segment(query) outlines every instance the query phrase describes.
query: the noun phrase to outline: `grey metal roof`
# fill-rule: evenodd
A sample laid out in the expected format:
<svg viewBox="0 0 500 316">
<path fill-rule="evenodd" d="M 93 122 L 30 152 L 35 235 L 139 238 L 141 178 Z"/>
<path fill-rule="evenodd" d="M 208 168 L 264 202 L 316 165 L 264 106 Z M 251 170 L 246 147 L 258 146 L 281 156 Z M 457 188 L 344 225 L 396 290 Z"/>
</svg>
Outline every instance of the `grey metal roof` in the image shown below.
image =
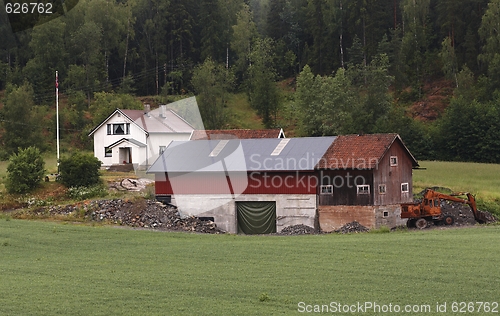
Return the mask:
<svg viewBox="0 0 500 316">
<path fill-rule="evenodd" d="M 271 154 L 283 139 L 237 139 L 227 140 L 225 145 L 216 156 L 210 157 L 219 150 L 213 151 L 222 140 L 173 141 L 153 164 L 149 169 L 148 173 L 211 171 L 277 171 L 314 170 L 315 166 L 325 153 L 336 137 L 308 137 L 306 138 L 291 138 L 279 155 L 272 156 Z"/>
</svg>

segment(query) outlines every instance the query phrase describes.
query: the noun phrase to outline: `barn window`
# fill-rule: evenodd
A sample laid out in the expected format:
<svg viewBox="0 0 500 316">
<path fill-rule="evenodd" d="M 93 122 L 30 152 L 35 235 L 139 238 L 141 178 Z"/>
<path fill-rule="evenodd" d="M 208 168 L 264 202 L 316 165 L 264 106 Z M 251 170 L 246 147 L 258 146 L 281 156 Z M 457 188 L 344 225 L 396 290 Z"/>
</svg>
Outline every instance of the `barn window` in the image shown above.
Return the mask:
<svg viewBox="0 0 500 316">
<path fill-rule="evenodd" d="M 320 190 L 321 194 L 324 195 L 332 195 L 333 193 L 333 185 L 321 185 Z"/>
<path fill-rule="evenodd" d="M 386 185 L 384 184 L 380 184 L 379 187 L 379 194 L 385 194 L 386 192 Z"/>
<path fill-rule="evenodd" d="M 112 157 L 112 149 L 110 147 L 106 147 L 104 148 L 105 156 L 106 157 Z"/>
<path fill-rule="evenodd" d="M 383 217 L 385 218 L 389 216 L 389 212 L 388 211 L 384 211 L 383 213 Z"/>
<path fill-rule="evenodd" d="M 401 186 L 401 192 L 404 193 L 408 193 L 409 191 L 409 184 L 407 183 L 402 183 Z"/>
<path fill-rule="evenodd" d="M 398 161 L 397 156 L 391 156 L 390 159 L 390 166 L 396 166 L 398 165 Z"/>
<path fill-rule="evenodd" d="M 357 194 L 370 194 L 370 186 L 368 185 L 357 185 Z"/>
</svg>

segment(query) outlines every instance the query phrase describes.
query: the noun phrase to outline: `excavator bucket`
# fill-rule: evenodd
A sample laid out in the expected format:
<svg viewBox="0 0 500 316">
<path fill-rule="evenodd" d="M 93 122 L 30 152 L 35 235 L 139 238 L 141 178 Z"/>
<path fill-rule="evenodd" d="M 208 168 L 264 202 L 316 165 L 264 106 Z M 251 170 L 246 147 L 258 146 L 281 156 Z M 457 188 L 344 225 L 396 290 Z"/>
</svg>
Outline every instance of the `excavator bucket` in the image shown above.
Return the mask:
<svg viewBox="0 0 500 316">
<path fill-rule="evenodd" d="M 494 217 L 491 214 L 478 210 L 476 212 L 476 221 L 482 224 L 496 221 Z"/>
</svg>

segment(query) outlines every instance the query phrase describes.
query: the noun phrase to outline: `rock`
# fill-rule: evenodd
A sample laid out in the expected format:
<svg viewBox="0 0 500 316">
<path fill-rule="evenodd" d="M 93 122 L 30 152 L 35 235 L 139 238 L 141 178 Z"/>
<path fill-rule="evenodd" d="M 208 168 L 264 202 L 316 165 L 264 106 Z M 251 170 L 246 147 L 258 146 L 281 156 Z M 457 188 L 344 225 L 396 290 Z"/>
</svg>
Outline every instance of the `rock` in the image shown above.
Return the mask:
<svg viewBox="0 0 500 316">
<path fill-rule="evenodd" d="M 354 221 L 344 225 L 340 228 L 336 230 L 335 231 L 335 232 L 344 234 L 349 233 L 353 233 L 368 232 L 369 230 L 368 228 L 360 224 L 356 221 Z"/>
</svg>

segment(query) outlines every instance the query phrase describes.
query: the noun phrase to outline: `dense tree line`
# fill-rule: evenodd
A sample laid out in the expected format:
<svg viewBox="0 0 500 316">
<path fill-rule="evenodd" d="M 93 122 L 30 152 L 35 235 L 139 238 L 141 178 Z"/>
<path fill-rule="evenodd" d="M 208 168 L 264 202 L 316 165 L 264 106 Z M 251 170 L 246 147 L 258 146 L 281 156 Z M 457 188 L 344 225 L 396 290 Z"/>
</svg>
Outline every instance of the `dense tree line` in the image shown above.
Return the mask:
<svg viewBox="0 0 500 316">
<path fill-rule="evenodd" d="M 4 130 L 12 129 L 8 124 L 16 111 L 8 104 L 27 96 L 32 99 L 22 103 L 31 108 L 52 102 L 55 70 L 60 73 L 60 88 L 68 98 L 67 130 L 80 130 L 93 122 L 83 119 L 85 112 L 109 106 L 111 96 L 131 108 L 141 106 L 126 98 L 126 94 L 147 95 L 197 93 L 206 124 L 215 129 L 223 124 L 228 91 L 245 91 L 251 104 L 269 128 L 279 123 L 280 109 L 287 107 L 296 110 L 299 132 L 303 135 L 327 135 L 345 133 L 399 132 L 419 159 L 452 159 L 500 162 L 498 139 L 500 68 L 500 35 L 496 26 L 500 23 L 500 0 L 168 0 L 82 0 L 66 15 L 23 32 L 11 34 L 5 15 L 0 14 L 0 90 L 6 89 L 5 108 L 1 112 Z M 432 124 L 415 121 L 406 115 L 404 107 L 422 97 L 422 86 L 428 81 L 444 75 L 454 83 L 455 90 L 446 113 Z M 295 95 L 287 99 L 282 97 L 274 82 L 297 76 Z M 27 122 L 43 116 L 44 110 L 37 110 L 22 121 Z"/>
</svg>

